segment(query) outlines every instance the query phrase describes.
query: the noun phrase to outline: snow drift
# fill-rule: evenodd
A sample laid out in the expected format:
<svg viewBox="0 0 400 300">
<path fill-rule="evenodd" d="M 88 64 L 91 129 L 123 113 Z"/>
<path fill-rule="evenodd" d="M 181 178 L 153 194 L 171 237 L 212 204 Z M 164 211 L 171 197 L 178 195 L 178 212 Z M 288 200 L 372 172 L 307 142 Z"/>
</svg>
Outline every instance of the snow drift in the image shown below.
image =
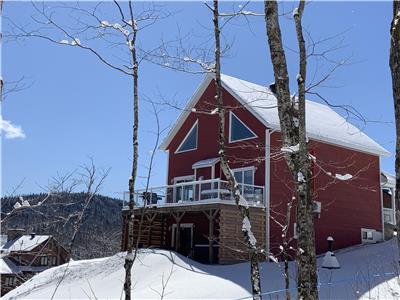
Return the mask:
<svg viewBox="0 0 400 300">
<path fill-rule="evenodd" d="M 249 264 L 243 263 L 232 265 L 204 265 L 166 250 L 147 250 L 140 251 L 133 268 L 133 294 L 136 299 L 160 299 L 162 294 L 164 299 L 250 299 Z M 342 269 L 332 271 L 319 268 L 320 299 L 353 299 L 358 298 L 391 299 L 398 299 L 400 294 L 400 287 L 397 275 L 397 247 L 394 241 L 388 241 L 383 243 L 359 246 L 335 252 Z M 37 275 L 13 291 L 5 295 L 3 299 L 50 299 L 61 279 L 63 279 L 56 292 L 54 299 L 120 299 L 122 295 L 122 288 L 124 276 L 124 253 L 119 253 L 113 256 L 99 259 L 73 261 L 69 264 L 53 268 Z M 269 294 L 274 299 L 284 299 L 283 280 L 281 269 L 277 263 L 260 263 L 261 271 L 263 292 L 269 300 Z M 294 279 L 294 265 L 291 263 L 291 271 Z M 318 266 L 322 265 L 322 256 L 318 261 Z"/>
</svg>

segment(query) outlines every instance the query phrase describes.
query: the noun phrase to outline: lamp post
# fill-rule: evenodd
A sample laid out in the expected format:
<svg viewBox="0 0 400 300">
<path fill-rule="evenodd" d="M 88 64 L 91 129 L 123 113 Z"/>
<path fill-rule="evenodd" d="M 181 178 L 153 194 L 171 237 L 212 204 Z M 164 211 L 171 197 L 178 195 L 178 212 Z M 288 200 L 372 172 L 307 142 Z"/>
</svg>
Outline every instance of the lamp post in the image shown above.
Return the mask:
<svg viewBox="0 0 400 300">
<path fill-rule="evenodd" d="M 333 237 L 329 236 L 327 239 L 328 243 L 328 250 L 325 255 L 323 259 L 322 266 L 322 268 L 333 270 L 331 269 L 339 269 L 340 267 L 340 265 L 333 251 L 333 244 L 334 240 Z"/>
<path fill-rule="evenodd" d="M 332 280 L 333 270 L 338 269 L 340 269 L 340 265 L 333 251 L 333 244 L 334 240 L 332 236 L 328 236 L 327 240 L 328 244 L 328 250 L 325 255 L 323 259 L 322 266 L 322 268 L 330 270 L 329 282 L 328 283 L 329 288 L 328 293 L 328 298 L 330 299 Z"/>
</svg>

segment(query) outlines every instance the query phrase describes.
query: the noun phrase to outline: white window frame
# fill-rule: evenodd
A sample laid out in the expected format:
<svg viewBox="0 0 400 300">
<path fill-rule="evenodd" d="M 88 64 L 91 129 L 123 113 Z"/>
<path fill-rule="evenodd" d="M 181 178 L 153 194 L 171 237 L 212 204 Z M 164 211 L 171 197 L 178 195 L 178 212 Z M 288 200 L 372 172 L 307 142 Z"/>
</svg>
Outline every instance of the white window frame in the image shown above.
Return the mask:
<svg viewBox="0 0 400 300">
<path fill-rule="evenodd" d="M 199 129 L 198 124 L 198 118 L 187 133 L 186 135 L 180 144 L 175 152 L 175 154 L 187 152 L 197 150 L 198 148 L 198 133 Z M 196 132 L 196 147 L 192 149 L 184 150 L 181 151 L 179 150 L 186 140 L 192 131 L 197 125 Z"/>
<path fill-rule="evenodd" d="M 176 189 L 177 181 L 181 180 L 185 180 L 189 179 L 189 181 L 194 181 L 195 179 L 195 175 L 188 175 L 184 176 L 178 176 L 173 178 L 173 186 L 174 184 L 173 191 L 173 198 L 175 201 L 176 197 Z M 193 194 L 195 191 L 195 185 L 193 185 Z M 193 200 L 195 200 L 194 198 Z"/>
<path fill-rule="evenodd" d="M 191 247 L 193 247 L 193 232 L 194 224 L 192 223 L 182 223 L 181 225 L 180 223 L 180 228 L 191 228 Z M 171 246 L 174 247 L 175 247 L 175 237 L 177 228 L 177 224 L 172 224 L 171 233 Z"/>
<path fill-rule="evenodd" d="M 254 132 L 235 114 L 231 111 L 229 113 L 229 143 L 233 143 L 237 142 L 244 141 L 256 138 L 258 137 Z M 251 132 L 254 136 L 252 137 L 236 140 L 232 140 L 232 115 L 236 117 L 237 120 Z"/>
<path fill-rule="evenodd" d="M 361 237 L 362 243 L 374 243 L 376 242 L 374 236 L 374 235 L 376 231 L 375 229 L 361 228 Z M 364 233 L 367 233 L 367 239 L 364 239 Z M 368 238 L 368 234 L 371 234 L 372 238 Z"/>
<path fill-rule="evenodd" d="M 9 287 L 13 287 L 16 286 L 17 282 L 17 278 L 14 276 L 6 276 L 5 279 L 5 286 Z"/>
<path fill-rule="evenodd" d="M 43 266 L 47 266 L 48 264 L 48 256 L 40 256 L 40 265 Z"/>
<path fill-rule="evenodd" d="M 250 170 L 252 171 L 252 184 L 249 184 L 254 186 L 255 179 L 255 175 L 256 167 L 254 166 L 250 166 L 248 167 L 244 167 L 233 169 L 232 168 L 233 175 L 236 172 L 242 172 L 242 176 L 243 182 L 241 183 L 238 182 L 239 185 L 242 185 L 241 192 L 243 196 L 244 189 L 244 185 L 249 185 L 244 183 L 244 172 Z M 236 178 L 235 179 L 236 181 Z"/>
</svg>

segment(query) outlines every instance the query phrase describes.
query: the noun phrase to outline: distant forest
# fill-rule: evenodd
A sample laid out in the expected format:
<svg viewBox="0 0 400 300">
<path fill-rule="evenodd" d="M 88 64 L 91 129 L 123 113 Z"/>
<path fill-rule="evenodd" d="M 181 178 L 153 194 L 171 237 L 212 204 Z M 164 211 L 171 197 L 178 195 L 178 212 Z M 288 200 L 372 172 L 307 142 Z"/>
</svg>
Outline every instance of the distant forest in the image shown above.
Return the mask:
<svg viewBox="0 0 400 300">
<path fill-rule="evenodd" d="M 7 197 L 1 198 L 1 216 L 2 220 L 1 233 L 6 235 L 9 228 L 18 228 L 23 229 L 28 233 L 34 232 L 38 234 L 53 235 L 62 245 L 67 246 L 73 233 L 73 227 L 77 214 L 83 209 L 86 194 L 82 193 L 64 193 L 52 195 L 48 198 L 44 204 L 31 208 L 20 208 L 15 210 L 7 217 L 8 213 L 13 210 L 13 207 L 16 202 L 21 202 L 20 197 Z M 96 194 L 85 213 L 82 225 L 77 236 L 72 253 L 72 257 L 76 259 L 84 259 L 108 256 L 120 251 L 122 218 L 121 215 L 122 201 Z M 35 205 L 46 198 L 47 194 L 32 194 L 28 195 L 22 195 L 23 200 L 27 200 L 31 205 Z"/>
</svg>

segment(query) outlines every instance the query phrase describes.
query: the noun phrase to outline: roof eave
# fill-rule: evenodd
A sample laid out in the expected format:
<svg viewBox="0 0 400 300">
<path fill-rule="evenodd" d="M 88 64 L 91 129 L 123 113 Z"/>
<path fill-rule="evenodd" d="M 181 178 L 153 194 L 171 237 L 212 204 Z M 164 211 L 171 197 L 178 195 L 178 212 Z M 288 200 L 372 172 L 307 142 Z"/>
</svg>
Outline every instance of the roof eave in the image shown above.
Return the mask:
<svg viewBox="0 0 400 300">
<path fill-rule="evenodd" d="M 166 151 L 170 143 L 186 119 L 192 111 L 192 109 L 198 101 L 205 90 L 213 79 L 213 77 L 209 74 L 207 74 L 197 88 L 195 92 L 192 96 L 189 102 L 188 102 L 170 131 L 167 135 L 162 142 L 159 147 L 160 150 Z"/>
</svg>

